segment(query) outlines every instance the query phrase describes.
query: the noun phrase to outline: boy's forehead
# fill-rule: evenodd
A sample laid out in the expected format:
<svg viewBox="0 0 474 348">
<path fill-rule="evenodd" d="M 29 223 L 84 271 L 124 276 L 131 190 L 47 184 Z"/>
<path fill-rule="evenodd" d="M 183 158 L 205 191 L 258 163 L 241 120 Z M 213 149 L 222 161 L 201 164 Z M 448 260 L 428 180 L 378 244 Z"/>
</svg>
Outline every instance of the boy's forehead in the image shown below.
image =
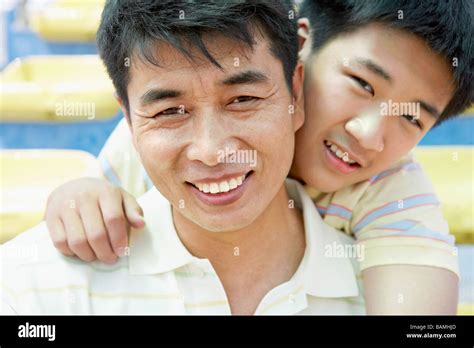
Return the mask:
<svg viewBox="0 0 474 348">
<path fill-rule="evenodd" d="M 451 69 L 445 59 L 431 49 L 426 42 L 414 34 L 407 31 L 394 28 L 382 23 L 371 23 L 350 32 L 337 36 L 329 42 L 319 51 L 312 55 L 311 64 L 315 63 L 319 56 L 323 56 L 338 66 L 346 66 L 359 69 L 362 61 L 372 64 L 372 72 L 377 69 L 384 72 L 378 76 L 385 75 L 389 77 L 386 81 L 413 86 L 413 91 L 418 91 L 438 103 L 439 109 L 443 109 L 448 102 L 454 92 L 453 78 Z"/>
</svg>

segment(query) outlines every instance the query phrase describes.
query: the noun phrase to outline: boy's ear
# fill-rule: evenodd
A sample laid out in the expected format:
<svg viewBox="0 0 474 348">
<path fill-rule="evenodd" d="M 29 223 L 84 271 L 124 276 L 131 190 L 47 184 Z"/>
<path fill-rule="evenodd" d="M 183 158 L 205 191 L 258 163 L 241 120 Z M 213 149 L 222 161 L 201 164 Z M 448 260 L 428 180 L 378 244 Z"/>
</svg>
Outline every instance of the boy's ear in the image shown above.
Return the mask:
<svg viewBox="0 0 474 348">
<path fill-rule="evenodd" d="M 296 67 L 293 76 L 293 125 L 295 133 L 304 123 L 305 118 L 304 103 L 304 66 L 302 62 L 299 62 Z"/>
<path fill-rule="evenodd" d="M 311 52 L 311 44 L 310 23 L 308 18 L 301 18 L 297 20 L 298 29 L 297 34 L 298 32 L 299 47 L 298 58 L 304 62 L 309 56 Z"/>
</svg>

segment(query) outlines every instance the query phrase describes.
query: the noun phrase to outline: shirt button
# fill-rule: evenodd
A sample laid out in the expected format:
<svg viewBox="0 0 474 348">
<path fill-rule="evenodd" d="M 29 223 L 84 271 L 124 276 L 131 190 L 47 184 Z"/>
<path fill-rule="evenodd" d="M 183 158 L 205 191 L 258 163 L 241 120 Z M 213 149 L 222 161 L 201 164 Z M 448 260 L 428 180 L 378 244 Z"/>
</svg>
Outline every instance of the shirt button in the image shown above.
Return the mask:
<svg viewBox="0 0 474 348">
<path fill-rule="evenodd" d="M 295 302 L 295 298 L 294 294 L 290 294 L 289 297 L 289 302 L 290 304 L 294 304 Z"/>
</svg>

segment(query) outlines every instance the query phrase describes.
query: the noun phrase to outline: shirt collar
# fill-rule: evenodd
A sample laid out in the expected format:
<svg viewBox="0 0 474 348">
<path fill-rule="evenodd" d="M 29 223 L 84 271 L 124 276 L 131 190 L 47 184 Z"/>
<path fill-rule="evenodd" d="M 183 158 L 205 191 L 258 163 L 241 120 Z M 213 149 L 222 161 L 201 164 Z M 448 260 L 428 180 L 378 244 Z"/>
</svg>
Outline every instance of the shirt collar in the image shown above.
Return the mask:
<svg viewBox="0 0 474 348">
<path fill-rule="evenodd" d="M 313 202 L 303 186 L 296 181 L 291 179 L 287 179 L 286 186 L 289 196 L 294 200 L 296 205 L 302 209 L 303 213 L 306 242 L 306 250 L 300 266 L 306 287 L 306 293 L 312 296 L 334 298 L 339 297 L 353 297 L 358 296 L 359 292 L 354 265 L 348 255 L 338 255 L 333 249 L 329 254 L 327 250 L 337 248 L 337 246 L 343 247 L 347 243 L 353 244 L 354 240 L 335 228 L 324 223 Z"/>
<path fill-rule="evenodd" d="M 143 210 L 146 226 L 141 230 L 131 229 L 130 238 L 129 270 L 131 274 L 141 275 L 162 273 L 172 271 L 191 262 L 194 258 L 181 242 L 174 226 L 171 204 L 154 186 L 149 191 L 140 197 L 138 201 Z"/>
<path fill-rule="evenodd" d="M 286 187 L 289 197 L 294 200 L 296 206 L 301 208 L 303 213 L 306 243 L 305 254 L 298 270 L 304 278 L 305 287 L 307 294 L 319 297 L 350 297 L 358 295 L 358 288 L 353 265 L 350 259 L 346 257 L 327 257 L 327 249 L 342 244 L 341 238 L 343 233 L 328 225 L 323 222 L 311 198 L 305 191 L 301 184 L 291 179 L 286 179 Z M 138 199 L 143 210 L 146 227 L 140 230 L 132 229 L 130 236 L 129 270 L 131 274 L 141 275 L 162 273 L 172 271 L 191 262 L 199 260 L 188 251 L 179 238 L 174 226 L 171 207 L 170 203 L 154 187 Z"/>
</svg>

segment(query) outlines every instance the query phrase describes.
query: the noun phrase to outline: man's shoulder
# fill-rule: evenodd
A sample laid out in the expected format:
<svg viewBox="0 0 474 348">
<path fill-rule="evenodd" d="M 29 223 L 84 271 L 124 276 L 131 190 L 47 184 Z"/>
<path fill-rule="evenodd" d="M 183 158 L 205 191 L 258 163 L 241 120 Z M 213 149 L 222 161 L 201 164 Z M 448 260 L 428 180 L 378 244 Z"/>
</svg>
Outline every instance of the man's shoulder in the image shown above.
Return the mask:
<svg viewBox="0 0 474 348">
<path fill-rule="evenodd" d="M 108 275 L 118 272 L 126 272 L 127 258 L 123 258 L 113 265 L 106 265 L 97 261 L 89 263 L 82 261 L 75 257 L 64 256 L 55 248 L 50 238 L 46 224 L 44 222 L 24 232 L 10 241 L 0 246 L 0 266 L 1 270 L 0 289 L 1 301 L 20 314 L 39 314 L 46 313 L 65 314 L 71 312 L 78 312 L 75 307 L 86 310 L 88 301 L 84 296 L 73 295 L 78 292 L 88 293 L 92 285 L 101 283 L 94 281 L 100 279 L 96 275 L 100 273 Z"/>
<path fill-rule="evenodd" d="M 44 221 L 39 224 L 20 234 L 11 240 L 0 246 L 2 265 L 15 264 L 20 265 L 29 264 L 33 264 L 53 258 L 57 258 L 60 254 L 55 248 L 49 236 L 47 227 Z"/>
<path fill-rule="evenodd" d="M 79 273 L 88 273 L 97 266 L 98 262 L 86 263 L 75 257 L 70 257 L 64 255 L 56 249 L 49 235 L 45 221 L 40 224 L 22 233 L 15 238 L 0 246 L 0 256 L 2 272 L 2 283 L 8 283 L 10 286 L 17 287 L 27 286 L 33 284 L 47 286 L 51 287 L 55 284 L 62 284 L 69 279 L 75 277 L 79 280 Z"/>
<path fill-rule="evenodd" d="M 41 306 L 41 301 L 33 301 L 38 298 L 37 289 L 51 289 L 57 287 L 64 287 L 64 274 L 73 275 L 73 272 L 64 272 L 64 268 L 67 267 L 67 262 L 63 260 L 64 256 L 57 251 L 49 237 L 48 231 L 44 221 L 38 225 L 22 233 L 15 238 L 0 246 L 0 262 L 1 268 L 0 291 L 2 303 L 12 309 L 19 314 L 26 313 L 43 313 Z"/>
</svg>

